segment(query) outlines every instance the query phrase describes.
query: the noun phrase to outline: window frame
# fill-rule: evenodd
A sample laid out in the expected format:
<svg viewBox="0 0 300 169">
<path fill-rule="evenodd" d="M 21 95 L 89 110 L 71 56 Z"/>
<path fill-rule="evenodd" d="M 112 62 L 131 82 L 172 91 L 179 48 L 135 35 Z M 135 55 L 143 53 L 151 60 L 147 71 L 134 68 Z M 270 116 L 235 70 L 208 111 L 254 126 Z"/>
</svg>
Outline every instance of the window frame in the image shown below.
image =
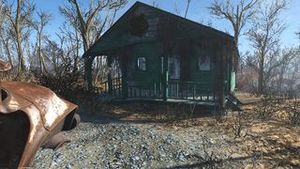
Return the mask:
<svg viewBox="0 0 300 169">
<path fill-rule="evenodd" d="M 201 55 L 197 57 L 197 70 L 203 72 L 208 72 L 212 71 L 212 63 L 211 56 L 209 55 Z M 201 69 L 200 63 L 200 59 L 202 59 L 202 57 L 205 57 L 209 59 L 209 64 L 208 62 L 209 66 L 209 69 Z"/>
<path fill-rule="evenodd" d="M 140 57 L 136 57 L 136 69 L 137 71 L 146 72 L 148 70 L 147 59 L 145 56 L 138 56 Z M 144 60 L 145 69 L 144 70 L 140 68 L 142 67 L 139 66 L 139 59 L 144 59 Z"/>
</svg>

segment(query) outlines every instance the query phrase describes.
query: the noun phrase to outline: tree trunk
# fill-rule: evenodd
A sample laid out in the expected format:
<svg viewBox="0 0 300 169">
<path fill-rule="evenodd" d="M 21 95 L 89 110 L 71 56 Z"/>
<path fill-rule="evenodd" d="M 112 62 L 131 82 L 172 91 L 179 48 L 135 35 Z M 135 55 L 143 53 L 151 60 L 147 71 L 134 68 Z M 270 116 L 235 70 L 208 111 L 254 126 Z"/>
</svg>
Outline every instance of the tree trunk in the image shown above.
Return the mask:
<svg viewBox="0 0 300 169">
<path fill-rule="evenodd" d="M 40 63 L 39 62 L 40 66 L 40 69 L 41 73 L 47 72 L 44 58 L 42 54 L 41 48 L 42 42 L 42 31 L 39 31 L 37 37 L 38 35 L 38 55 Z"/>
<path fill-rule="evenodd" d="M 11 54 L 11 50 L 10 52 L 11 48 L 9 46 L 9 38 L 5 39 L 2 37 L 1 37 L 3 45 L 4 43 L 4 48 L 6 52 L 9 62 L 13 70 L 13 63 Z"/>
<path fill-rule="evenodd" d="M 90 90 L 93 88 L 92 79 L 92 74 L 93 70 L 92 66 L 94 58 L 95 57 L 93 57 L 88 56 L 84 58 L 85 62 L 84 60 L 84 65 L 85 73 L 84 71 L 85 76 L 85 80 L 87 85 L 86 87 Z M 84 49 L 84 53 L 89 49 L 89 45 L 90 45 L 88 41 L 87 32 L 86 34 L 82 33 L 83 43 Z"/>
<path fill-rule="evenodd" d="M 19 64 L 19 68 L 21 72 L 25 71 L 25 61 L 23 53 L 22 43 L 22 39 L 20 27 L 21 11 L 22 0 L 18 0 L 17 5 L 17 12 L 15 22 L 15 29 L 17 45 L 17 49 Z"/>
<path fill-rule="evenodd" d="M 260 94 L 260 95 L 264 93 L 264 56 L 261 56 L 259 62 L 259 72 L 258 77 L 259 75 L 258 80 L 258 94 Z"/>
</svg>

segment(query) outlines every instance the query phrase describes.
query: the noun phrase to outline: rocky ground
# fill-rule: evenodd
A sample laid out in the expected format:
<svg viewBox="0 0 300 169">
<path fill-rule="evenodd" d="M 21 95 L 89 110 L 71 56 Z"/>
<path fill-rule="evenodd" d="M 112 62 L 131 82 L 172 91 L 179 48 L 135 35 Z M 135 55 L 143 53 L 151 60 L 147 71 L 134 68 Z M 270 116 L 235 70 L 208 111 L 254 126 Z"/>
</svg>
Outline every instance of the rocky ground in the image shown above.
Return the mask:
<svg viewBox="0 0 300 169">
<path fill-rule="evenodd" d="M 95 113 L 91 114 L 83 113 L 81 115 L 83 121 L 77 128 L 69 132 L 63 133 L 73 141 L 61 148 L 55 151 L 48 149 L 41 149 L 37 154 L 33 163 L 34 168 L 126 168 L 138 169 L 139 168 L 277 168 L 300 168 L 300 132 L 299 125 L 289 125 L 273 120 L 264 121 L 251 118 L 250 113 L 244 113 L 242 120 L 236 113 L 231 113 L 225 118 L 220 119 L 213 117 L 197 117 L 194 115 L 184 119 L 165 122 L 148 121 L 148 122 L 137 117 L 145 117 L 131 114 L 121 118 L 119 117 L 103 115 L 102 113 Z"/>
</svg>

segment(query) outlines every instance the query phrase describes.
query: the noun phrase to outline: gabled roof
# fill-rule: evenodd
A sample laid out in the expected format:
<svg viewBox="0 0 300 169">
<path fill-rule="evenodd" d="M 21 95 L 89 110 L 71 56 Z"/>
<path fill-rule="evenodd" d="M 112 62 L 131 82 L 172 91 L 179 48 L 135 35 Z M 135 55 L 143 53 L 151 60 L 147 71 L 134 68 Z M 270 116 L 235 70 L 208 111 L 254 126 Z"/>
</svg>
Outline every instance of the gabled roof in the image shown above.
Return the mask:
<svg viewBox="0 0 300 169">
<path fill-rule="evenodd" d="M 172 18 L 189 25 L 192 26 L 196 27 L 202 30 L 205 30 L 211 33 L 228 40 L 233 41 L 233 37 L 230 35 L 226 33 L 211 27 L 204 25 L 188 19 L 182 17 L 174 14 L 155 7 L 149 5 L 141 2 L 137 1 L 134 5 L 121 16 L 113 25 L 113 26 L 108 29 L 88 50 L 84 55 L 83 57 L 97 55 L 101 55 L 101 52 L 99 52 L 100 48 L 100 44 L 107 40 L 108 36 L 114 31 L 117 26 L 133 12 L 138 8 L 141 7 L 145 7 L 153 10 L 159 14 L 166 15 L 170 16 Z M 115 40 L 113 40 L 109 42 L 112 43 L 118 43 L 117 41 L 113 42 Z"/>
</svg>

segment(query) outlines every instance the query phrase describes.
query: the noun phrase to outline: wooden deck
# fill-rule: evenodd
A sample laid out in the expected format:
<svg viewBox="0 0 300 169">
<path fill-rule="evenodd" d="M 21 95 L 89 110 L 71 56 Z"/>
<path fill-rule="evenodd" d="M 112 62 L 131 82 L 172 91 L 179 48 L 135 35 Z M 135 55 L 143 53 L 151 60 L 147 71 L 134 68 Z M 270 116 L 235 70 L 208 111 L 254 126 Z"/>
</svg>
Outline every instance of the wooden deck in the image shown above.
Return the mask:
<svg viewBox="0 0 300 169">
<path fill-rule="evenodd" d="M 167 94 L 167 98 L 164 98 L 164 92 L 162 87 L 162 83 L 158 82 L 147 83 L 131 82 L 127 82 L 126 87 L 127 89 L 124 90 L 124 83 L 121 78 L 111 79 L 110 85 L 108 81 L 101 84 L 101 88 L 96 88 L 97 93 L 105 99 L 116 101 L 162 101 L 184 103 L 193 103 L 210 105 L 214 105 L 219 101 L 218 96 L 214 93 L 212 89 L 204 88 L 205 84 L 197 82 L 187 82 L 171 81 L 168 83 Z"/>
<path fill-rule="evenodd" d="M 180 103 L 198 105 L 203 107 L 201 108 L 207 107 L 211 110 L 221 109 L 225 108 L 229 108 L 235 111 L 241 111 L 240 104 L 242 103 L 233 94 L 229 93 L 226 94 L 223 99 L 224 99 L 225 105 L 221 106 L 220 101 L 220 96 L 217 95 L 212 88 L 204 87 L 208 85 L 207 84 L 196 82 L 190 82 L 170 81 L 167 86 L 167 90 L 164 91 L 160 82 L 146 83 L 131 82 L 124 85 L 124 82 L 122 82 L 122 78 L 118 78 L 116 79 L 112 79 L 110 83 L 106 82 L 101 85 L 101 88 L 96 88 L 96 90 L 99 94 L 100 100 L 104 101 L 124 103 L 135 102 L 147 102 L 170 103 Z M 166 93 L 167 97 L 164 97 Z"/>
<path fill-rule="evenodd" d="M 160 104 L 167 103 L 173 104 L 172 103 L 184 104 L 193 105 L 201 106 L 214 107 L 218 106 L 218 104 L 213 102 L 205 102 L 197 101 L 187 100 L 171 99 L 167 99 L 167 101 L 166 101 L 163 99 L 146 99 L 148 98 L 142 99 L 133 98 L 129 98 L 127 99 L 114 99 L 113 102 L 120 103 L 145 103 L 143 102 L 150 103 L 156 103 Z"/>
</svg>

